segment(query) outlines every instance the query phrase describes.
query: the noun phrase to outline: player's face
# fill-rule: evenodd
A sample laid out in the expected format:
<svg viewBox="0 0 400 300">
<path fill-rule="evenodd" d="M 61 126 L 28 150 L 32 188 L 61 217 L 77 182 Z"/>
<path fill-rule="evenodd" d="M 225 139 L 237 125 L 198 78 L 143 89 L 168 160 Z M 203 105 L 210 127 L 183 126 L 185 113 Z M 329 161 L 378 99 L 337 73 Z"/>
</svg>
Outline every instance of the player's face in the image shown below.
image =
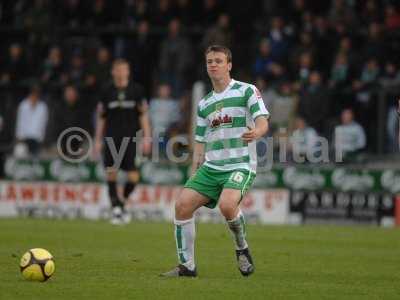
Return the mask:
<svg viewBox="0 0 400 300">
<path fill-rule="evenodd" d="M 117 64 L 113 66 L 112 71 L 112 75 L 115 81 L 124 81 L 128 80 L 130 73 L 130 69 L 128 64 L 122 63 L 124 64 Z"/>
<path fill-rule="evenodd" d="M 216 80 L 222 79 L 223 78 L 229 76 L 229 73 L 232 67 L 232 63 L 227 61 L 227 57 L 225 53 L 221 52 L 217 52 L 211 51 L 213 52 L 209 52 L 206 56 L 206 60 L 207 72 L 210 78 Z"/>
</svg>

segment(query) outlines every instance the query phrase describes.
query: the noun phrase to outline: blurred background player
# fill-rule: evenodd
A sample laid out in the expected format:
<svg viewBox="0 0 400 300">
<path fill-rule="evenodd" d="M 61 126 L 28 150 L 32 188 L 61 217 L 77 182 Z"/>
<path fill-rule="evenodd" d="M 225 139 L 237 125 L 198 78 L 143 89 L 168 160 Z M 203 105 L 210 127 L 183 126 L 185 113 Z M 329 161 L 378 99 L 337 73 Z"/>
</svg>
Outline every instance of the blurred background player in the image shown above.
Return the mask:
<svg viewBox="0 0 400 300">
<path fill-rule="evenodd" d="M 184 276 L 193 277 L 197 276 L 194 254 L 195 226 L 193 213 L 202 206 L 214 209 L 217 205 L 225 219 L 234 239 L 236 250 L 236 256 L 239 270 L 243 276 L 247 276 L 255 272 L 253 262 L 246 239 L 244 217 L 239 207 L 241 200 L 254 181 L 257 165 L 256 140 L 264 135 L 268 129 L 268 120 L 269 113 L 266 109 L 260 93 L 254 85 L 234 80 L 230 74 L 232 67 L 232 55 L 230 50 L 223 46 L 215 45 L 207 48 L 205 53 L 207 72 L 212 82 L 213 90 L 200 101 L 198 106 L 197 123 L 192 168 L 192 176 L 186 183 L 184 188 L 175 204 L 175 235 L 179 265 L 172 270 L 160 275 L 168 277 L 175 277 Z"/>
<path fill-rule="evenodd" d="M 142 128 L 144 137 L 142 145 L 144 154 L 149 153 L 151 148 L 150 139 L 151 134 L 150 124 L 147 109 L 147 103 L 142 86 L 134 82 L 130 78 L 130 65 L 125 59 L 116 59 L 112 65 L 112 84 L 106 86 L 100 97 L 100 102 L 98 106 L 98 117 L 96 126 L 95 153 L 97 157 L 103 147 L 103 161 L 106 173 L 106 177 L 110 202 L 112 207 L 112 216 L 110 222 L 113 224 L 122 224 L 130 221 L 130 216 L 126 213 L 124 205 L 126 200 L 132 192 L 139 179 L 139 174 L 135 164 L 135 160 L 137 147 L 137 141 L 132 140 Z M 122 170 L 127 172 L 127 180 L 123 189 L 123 199 L 118 195 L 117 188 L 117 180 L 118 170 Z"/>
</svg>

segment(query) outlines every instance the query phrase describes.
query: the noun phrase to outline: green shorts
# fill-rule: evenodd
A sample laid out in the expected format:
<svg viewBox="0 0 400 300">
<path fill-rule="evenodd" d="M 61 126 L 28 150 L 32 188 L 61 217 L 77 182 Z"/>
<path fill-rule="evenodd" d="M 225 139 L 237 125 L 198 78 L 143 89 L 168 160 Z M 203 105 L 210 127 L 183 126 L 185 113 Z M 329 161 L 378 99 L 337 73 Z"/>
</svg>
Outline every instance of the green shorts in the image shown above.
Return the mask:
<svg viewBox="0 0 400 300">
<path fill-rule="evenodd" d="M 255 178 L 256 174 L 247 170 L 222 171 L 213 169 L 203 165 L 196 172 L 186 183 L 184 187 L 192 189 L 205 196 L 211 200 L 205 206 L 210 208 L 214 208 L 217 206 L 220 195 L 225 188 L 236 189 L 241 190 L 241 199 L 251 186 Z"/>
</svg>

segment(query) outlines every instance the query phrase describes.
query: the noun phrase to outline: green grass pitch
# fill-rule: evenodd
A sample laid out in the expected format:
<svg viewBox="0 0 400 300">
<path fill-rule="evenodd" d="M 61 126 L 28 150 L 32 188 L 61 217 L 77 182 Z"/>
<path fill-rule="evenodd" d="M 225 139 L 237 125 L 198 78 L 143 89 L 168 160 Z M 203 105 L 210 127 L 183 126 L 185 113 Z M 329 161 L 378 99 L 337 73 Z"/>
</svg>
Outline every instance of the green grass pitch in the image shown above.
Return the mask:
<svg viewBox="0 0 400 300">
<path fill-rule="evenodd" d="M 400 231 L 396 229 L 386 229 L 370 227 L 303 226 L 247 226 L 248 238 L 256 265 L 255 275 L 243 279 L 236 267 L 231 237 L 224 224 L 198 224 L 196 252 L 199 277 L 194 279 L 188 278 L 167 279 L 158 277 L 159 273 L 168 270 L 176 264 L 175 244 L 172 224 L 135 222 L 125 227 L 115 227 L 105 222 L 76 220 L 72 221 L 31 219 L 0 219 L 0 299 L 94 299 L 98 300 L 137 299 L 333 299 L 400 299 Z M 27 250 L 34 247 L 47 248 L 55 257 L 56 271 L 53 277 L 45 283 L 29 282 L 24 280 L 19 272 L 19 258 Z"/>
</svg>

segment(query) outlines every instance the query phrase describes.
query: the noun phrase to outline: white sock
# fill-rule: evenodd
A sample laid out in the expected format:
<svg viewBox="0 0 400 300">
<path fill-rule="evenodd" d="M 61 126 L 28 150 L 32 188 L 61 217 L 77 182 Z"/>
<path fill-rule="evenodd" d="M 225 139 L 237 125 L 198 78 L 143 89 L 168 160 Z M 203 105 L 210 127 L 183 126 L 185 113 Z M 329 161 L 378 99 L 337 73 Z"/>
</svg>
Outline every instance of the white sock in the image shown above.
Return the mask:
<svg viewBox="0 0 400 300">
<path fill-rule="evenodd" d="M 242 250 L 248 247 L 248 245 L 246 239 L 246 234 L 244 217 L 240 209 L 238 214 L 235 218 L 231 220 L 227 220 L 227 223 L 232 234 L 235 244 L 237 250 Z"/>
<path fill-rule="evenodd" d="M 175 237 L 178 257 L 179 263 L 185 266 L 190 270 L 195 270 L 194 252 L 195 226 L 194 217 L 190 219 L 186 220 L 174 220 L 175 228 Z"/>
</svg>

